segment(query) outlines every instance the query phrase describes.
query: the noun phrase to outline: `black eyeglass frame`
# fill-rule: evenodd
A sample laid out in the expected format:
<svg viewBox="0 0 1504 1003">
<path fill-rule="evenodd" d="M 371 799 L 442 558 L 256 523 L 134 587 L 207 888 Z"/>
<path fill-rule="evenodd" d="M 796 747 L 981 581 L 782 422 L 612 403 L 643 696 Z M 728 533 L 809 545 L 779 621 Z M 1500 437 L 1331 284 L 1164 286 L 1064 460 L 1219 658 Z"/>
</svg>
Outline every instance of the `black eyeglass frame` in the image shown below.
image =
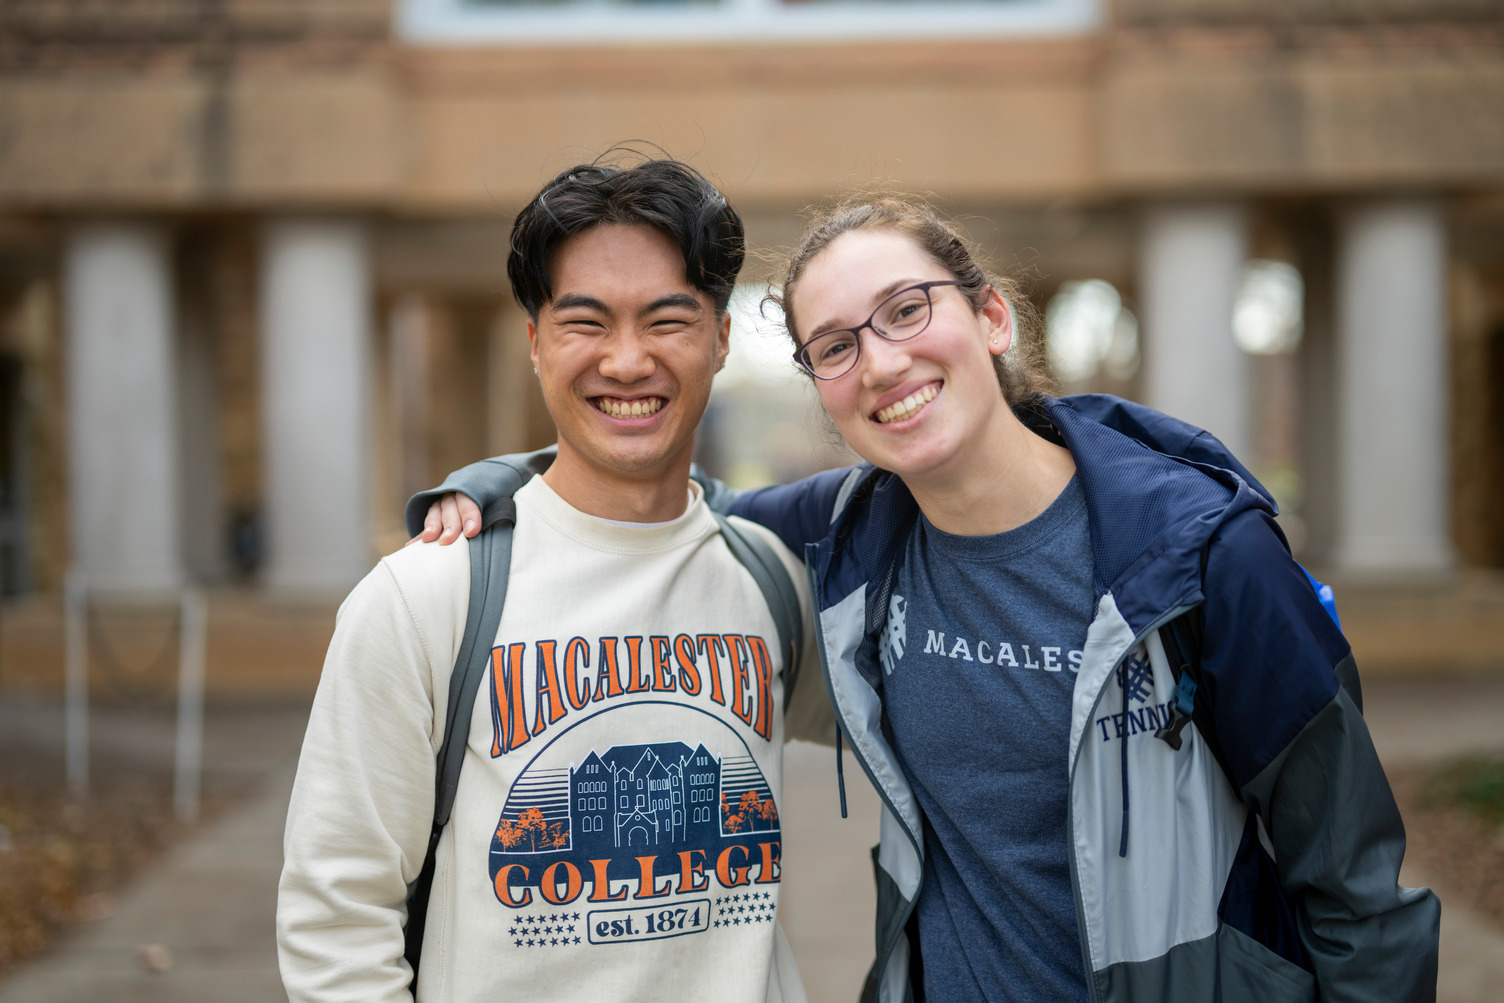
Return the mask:
<svg viewBox="0 0 1504 1003">
<path fill-rule="evenodd" d="M 793 353 L 793 359 L 800 368 L 813 378 L 827 381 L 841 378 L 853 370 L 861 357 L 861 333 L 865 328 L 889 343 L 899 343 L 910 340 L 924 333 L 932 322 L 934 313 L 932 288 L 946 286 L 961 286 L 965 284 L 961 280 L 935 280 L 907 286 L 897 290 L 880 302 L 865 322 L 854 327 L 835 329 L 823 332 L 811 339 Z M 899 338 L 892 337 L 875 326 L 873 322 L 877 316 L 890 301 L 916 290 L 922 290 L 926 297 L 929 316 L 922 327 L 912 333 Z M 833 375 L 823 376 L 816 372 L 809 362 L 809 348 L 823 339 L 840 334 L 852 334 L 855 345 L 851 363 L 842 371 Z"/>
</svg>

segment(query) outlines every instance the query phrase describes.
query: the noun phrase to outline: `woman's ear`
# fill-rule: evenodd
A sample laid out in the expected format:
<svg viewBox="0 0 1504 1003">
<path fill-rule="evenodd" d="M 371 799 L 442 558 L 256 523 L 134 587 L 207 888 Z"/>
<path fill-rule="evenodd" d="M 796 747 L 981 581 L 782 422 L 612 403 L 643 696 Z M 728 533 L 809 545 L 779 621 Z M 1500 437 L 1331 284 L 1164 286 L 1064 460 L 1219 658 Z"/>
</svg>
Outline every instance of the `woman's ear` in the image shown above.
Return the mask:
<svg viewBox="0 0 1504 1003">
<path fill-rule="evenodd" d="M 1014 335 L 1014 315 L 1010 306 L 996 289 L 989 287 L 987 291 L 987 298 L 980 311 L 988 338 L 988 351 L 994 355 L 1002 355 L 1011 345 Z"/>
</svg>

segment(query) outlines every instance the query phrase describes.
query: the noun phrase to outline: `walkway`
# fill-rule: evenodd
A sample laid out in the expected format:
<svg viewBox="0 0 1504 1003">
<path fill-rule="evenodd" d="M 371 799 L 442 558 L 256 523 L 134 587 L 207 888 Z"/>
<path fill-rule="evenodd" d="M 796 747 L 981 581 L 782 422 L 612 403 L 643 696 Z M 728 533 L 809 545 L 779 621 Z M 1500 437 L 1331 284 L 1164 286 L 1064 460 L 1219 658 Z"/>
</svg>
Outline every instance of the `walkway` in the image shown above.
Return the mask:
<svg viewBox="0 0 1504 1003">
<path fill-rule="evenodd" d="M 213 714 L 206 752 L 209 769 L 255 770 L 265 778 L 262 795 L 206 826 L 192 839 L 175 848 L 120 898 L 113 915 L 78 929 L 49 953 L 0 986 L 0 1003 L 147 1003 L 267 1003 L 284 999 L 277 974 L 272 920 L 280 861 L 281 828 L 299 741 L 302 713 L 283 710 Z M 876 841 L 877 801 L 855 769 L 847 776 L 851 818 L 842 822 L 834 801 L 833 755 L 827 750 L 795 743 L 788 749 L 784 815 L 794 823 L 785 830 L 783 923 L 796 952 L 812 1003 L 853 1000 L 870 958 L 871 871 L 867 849 Z M 1366 688 L 1368 718 L 1386 764 L 1400 765 L 1504 745 L 1504 678 L 1470 681 L 1372 680 Z M 1493 999 L 1504 980 L 1504 933 L 1449 905 L 1443 919 L 1441 1003 L 1478 1003 Z M 167 744 L 130 727 L 130 722 L 100 718 L 99 745 L 142 756 L 169 752 Z M 57 740 L 56 709 L 32 708 L 24 714 L 0 705 L 0 728 L 29 728 L 38 740 Z M 137 964 L 135 951 L 144 944 L 164 944 L 172 954 L 171 970 L 149 974 Z M 1424 876 L 1406 871 L 1406 883 L 1424 883 Z"/>
</svg>

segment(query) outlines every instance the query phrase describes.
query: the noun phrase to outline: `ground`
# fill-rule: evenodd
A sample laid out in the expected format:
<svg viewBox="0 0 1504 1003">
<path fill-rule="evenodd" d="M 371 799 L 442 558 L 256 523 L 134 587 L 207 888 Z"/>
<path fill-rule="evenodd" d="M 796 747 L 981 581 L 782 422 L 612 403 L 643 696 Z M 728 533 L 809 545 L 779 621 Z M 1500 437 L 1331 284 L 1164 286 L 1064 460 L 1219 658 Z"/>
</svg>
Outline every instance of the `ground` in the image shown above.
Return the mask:
<svg viewBox="0 0 1504 1003">
<path fill-rule="evenodd" d="M 1391 780 L 1406 823 L 1407 853 L 1434 882 L 1444 904 L 1463 904 L 1504 928 L 1504 825 L 1501 817 L 1498 778 L 1504 774 L 1504 760 L 1464 760 L 1439 767 L 1406 769 L 1392 772 Z M 1459 763 L 1464 773 L 1471 772 L 1481 763 L 1490 767 L 1486 773 L 1495 780 L 1492 791 L 1481 791 L 1485 798 L 1492 794 L 1491 804 L 1458 796 Z"/>
</svg>

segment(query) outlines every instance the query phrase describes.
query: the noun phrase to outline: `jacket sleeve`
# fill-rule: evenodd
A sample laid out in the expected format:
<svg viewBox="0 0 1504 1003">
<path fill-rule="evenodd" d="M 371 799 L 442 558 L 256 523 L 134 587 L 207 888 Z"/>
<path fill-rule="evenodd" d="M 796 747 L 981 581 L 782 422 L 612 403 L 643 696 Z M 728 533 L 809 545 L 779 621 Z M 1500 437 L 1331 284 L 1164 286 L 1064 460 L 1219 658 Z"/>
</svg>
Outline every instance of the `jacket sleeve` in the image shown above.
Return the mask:
<svg viewBox="0 0 1504 1003">
<path fill-rule="evenodd" d="M 854 467 L 825 471 L 788 485 L 780 485 L 743 492 L 735 497 L 729 509 L 729 513 L 769 527 L 794 554 L 802 554 L 805 544 L 826 538 L 833 518 L 867 468 Z"/>
<path fill-rule="evenodd" d="M 550 446 L 533 452 L 501 455 L 472 463 L 449 474 L 440 486 L 413 495 L 405 505 L 405 524 L 410 537 L 421 533 L 428 508 L 446 494 L 457 492 L 470 497 L 482 509 L 483 521 L 488 526 L 492 520 L 493 508 L 498 504 L 509 505 L 511 495 L 534 474 L 545 471 L 555 455 L 555 447 Z"/>
<path fill-rule="evenodd" d="M 388 557 L 355 588 L 340 609 L 311 712 L 288 813 L 276 922 L 280 969 L 289 998 L 296 1003 L 374 1001 L 411 1003 L 411 970 L 403 958 L 406 888 L 419 872 L 425 856 L 434 802 L 436 717 L 433 698 L 437 649 L 451 642 L 442 630 L 420 631 Z M 426 599 L 430 606 L 463 605 L 468 586 L 466 548 L 431 545 L 401 554 L 405 563 L 452 564 L 459 572 L 446 577 L 466 583 L 458 597 L 447 594 Z"/>
<path fill-rule="evenodd" d="M 1260 814 L 1272 845 L 1275 868 L 1324 1000 L 1365 1001 L 1435 1000 L 1440 906 L 1432 891 L 1400 887 L 1397 880 L 1406 842 L 1402 820 L 1359 707 L 1339 679 L 1352 673 L 1352 652 L 1278 535 L 1267 512 L 1249 511 L 1229 521 L 1211 541 L 1206 563 L 1202 673 L 1209 708 L 1230 776 L 1245 802 Z"/>
</svg>

